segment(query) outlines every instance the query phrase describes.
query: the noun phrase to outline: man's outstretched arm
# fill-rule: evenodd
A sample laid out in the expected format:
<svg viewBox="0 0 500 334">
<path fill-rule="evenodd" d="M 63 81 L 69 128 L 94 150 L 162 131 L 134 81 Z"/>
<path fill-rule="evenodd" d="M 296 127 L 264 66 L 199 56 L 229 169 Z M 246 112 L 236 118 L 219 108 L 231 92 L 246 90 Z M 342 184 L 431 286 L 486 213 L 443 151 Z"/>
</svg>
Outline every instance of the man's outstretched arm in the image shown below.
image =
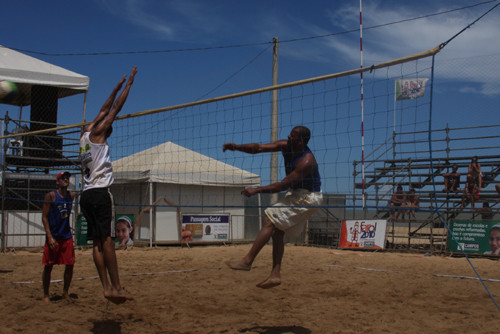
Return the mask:
<svg viewBox="0 0 500 334">
<path fill-rule="evenodd" d="M 287 140 L 280 140 L 273 143 L 263 144 L 253 143 L 247 144 L 243 144 L 227 143 L 223 145 L 223 153 L 227 150 L 232 151 L 238 151 L 246 153 L 253 154 L 268 152 L 277 152 L 282 150 L 287 144 Z"/>
</svg>

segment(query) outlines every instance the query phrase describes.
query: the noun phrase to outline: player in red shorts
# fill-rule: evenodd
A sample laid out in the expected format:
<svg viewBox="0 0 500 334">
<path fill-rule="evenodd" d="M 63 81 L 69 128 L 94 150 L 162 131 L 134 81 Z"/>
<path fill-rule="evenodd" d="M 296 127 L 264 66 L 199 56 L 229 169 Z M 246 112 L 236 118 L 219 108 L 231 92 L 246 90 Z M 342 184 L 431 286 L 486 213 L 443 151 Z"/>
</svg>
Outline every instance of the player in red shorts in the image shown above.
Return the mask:
<svg viewBox="0 0 500 334">
<path fill-rule="evenodd" d="M 42 219 L 46 233 L 46 242 L 44 247 L 43 260 L 44 268 L 42 280 L 44 293 L 43 302 L 50 302 L 49 289 L 53 265 L 65 264 L 63 295 L 64 299 L 69 296 L 68 291 L 72 279 L 75 260 L 75 255 L 72 236 L 69 221 L 74 196 L 73 192 L 67 190 L 69 184 L 70 172 L 62 172 L 58 174 L 56 179 L 57 189 L 46 194 L 44 199 Z"/>
</svg>

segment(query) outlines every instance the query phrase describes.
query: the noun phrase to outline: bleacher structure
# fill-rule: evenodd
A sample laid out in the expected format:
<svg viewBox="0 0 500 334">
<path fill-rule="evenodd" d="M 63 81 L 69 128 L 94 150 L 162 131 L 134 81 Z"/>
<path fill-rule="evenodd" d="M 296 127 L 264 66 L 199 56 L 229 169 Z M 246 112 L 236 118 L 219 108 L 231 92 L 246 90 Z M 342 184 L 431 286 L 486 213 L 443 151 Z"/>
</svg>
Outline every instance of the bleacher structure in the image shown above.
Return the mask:
<svg viewBox="0 0 500 334">
<path fill-rule="evenodd" d="M 441 251 L 445 249 L 448 232 L 447 226 L 454 219 L 471 220 L 483 220 L 482 204 L 487 202 L 493 215 L 499 214 L 500 203 L 496 200 L 500 197 L 495 189 L 495 184 L 500 182 L 500 155 L 491 153 L 498 152 L 498 126 L 488 126 L 437 130 L 438 133 L 446 133 L 446 138 L 433 141 L 435 143 L 446 143 L 442 148 L 438 144 L 432 154 L 428 151 L 415 158 L 410 157 L 402 158 L 404 146 L 411 143 L 403 137 L 411 135 L 408 133 L 394 134 L 393 159 L 365 160 L 365 183 L 360 178 L 362 173 L 360 162 L 355 162 L 355 178 L 353 203 L 360 205 L 364 193 L 367 210 L 372 219 L 388 219 L 388 247 L 415 247 Z M 412 187 L 420 198 L 420 206 L 415 220 L 393 219 L 389 201 L 397 186 L 401 186 L 407 194 Z M 470 197 L 464 195 L 469 164 L 473 156 L 477 156 L 480 164 L 483 177 L 483 185 L 478 197 L 471 202 Z M 445 192 L 443 174 L 451 171 L 452 165 L 457 165 L 460 176 L 459 189 L 455 192 Z M 467 133 L 482 133 L 483 136 L 467 136 Z M 450 138 L 450 132 L 456 133 L 455 139 Z"/>
<path fill-rule="evenodd" d="M 2 207 L 6 210 L 18 209 L 27 210 L 33 210 L 40 209 L 44 194 L 54 189 L 55 173 L 61 170 L 67 170 L 73 174 L 80 170 L 78 139 L 78 131 L 72 130 L 36 135 L 23 135 L 7 140 L 4 145 L 3 174 L 4 181 L 3 194 L 4 202 Z M 8 116 L 2 120 L 5 135 L 15 133 L 16 129 L 36 128 L 42 126 L 49 128 L 56 128 L 57 124 L 35 122 L 33 121 L 10 119 Z M 32 201 L 24 201 L 29 198 Z"/>
</svg>

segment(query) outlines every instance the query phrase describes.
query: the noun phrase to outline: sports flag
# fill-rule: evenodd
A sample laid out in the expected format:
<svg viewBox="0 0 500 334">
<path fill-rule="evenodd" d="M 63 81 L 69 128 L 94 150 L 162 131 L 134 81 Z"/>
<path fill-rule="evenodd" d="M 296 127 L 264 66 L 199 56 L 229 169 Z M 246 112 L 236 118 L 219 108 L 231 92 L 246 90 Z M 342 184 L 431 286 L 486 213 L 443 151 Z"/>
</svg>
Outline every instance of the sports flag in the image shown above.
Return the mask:
<svg viewBox="0 0 500 334">
<path fill-rule="evenodd" d="M 426 82 L 428 81 L 427 77 L 422 79 L 397 79 L 395 82 L 396 100 L 402 100 L 413 99 L 424 96 Z"/>
</svg>

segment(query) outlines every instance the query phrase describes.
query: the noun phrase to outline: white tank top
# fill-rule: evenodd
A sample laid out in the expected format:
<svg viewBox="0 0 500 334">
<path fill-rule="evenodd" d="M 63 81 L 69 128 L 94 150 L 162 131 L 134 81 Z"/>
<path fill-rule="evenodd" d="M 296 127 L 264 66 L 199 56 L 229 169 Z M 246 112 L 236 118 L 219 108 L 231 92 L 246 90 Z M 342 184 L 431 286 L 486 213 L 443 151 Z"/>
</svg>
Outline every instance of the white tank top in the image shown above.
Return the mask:
<svg viewBox="0 0 500 334">
<path fill-rule="evenodd" d="M 96 144 L 91 142 L 90 137 L 90 132 L 85 132 L 80 139 L 80 156 L 83 175 L 84 191 L 89 189 L 98 188 L 105 188 L 110 186 L 113 182 L 112 169 L 112 165 L 109 158 L 110 152 L 109 146 L 106 141 L 104 144 Z"/>
</svg>

